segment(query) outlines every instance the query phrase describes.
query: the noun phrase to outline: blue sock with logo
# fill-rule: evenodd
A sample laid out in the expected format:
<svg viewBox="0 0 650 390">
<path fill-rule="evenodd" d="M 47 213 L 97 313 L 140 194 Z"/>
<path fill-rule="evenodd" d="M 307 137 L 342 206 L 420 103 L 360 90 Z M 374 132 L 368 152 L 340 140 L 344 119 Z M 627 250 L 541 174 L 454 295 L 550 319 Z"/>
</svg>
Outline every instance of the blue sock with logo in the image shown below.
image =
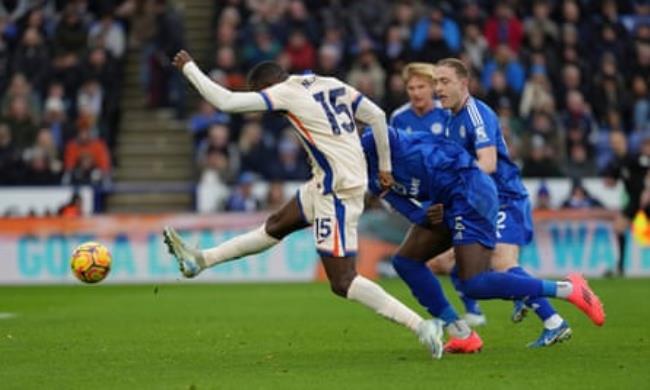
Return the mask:
<svg viewBox="0 0 650 390">
<path fill-rule="evenodd" d="M 452 269 L 450 276 L 451 281 L 464 306 L 467 313 L 470 313 L 479 315 L 483 314 L 478 303 L 476 300 L 469 297 L 462 292 L 461 285 L 461 281 L 458 274 L 458 267 L 455 265 Z"/>
<path fill-rule="evenodd" d="M 524 299 L 524 303 L 529 307 L 533 308 L 538 317 L 543 321 L 547 319 L 553 315 L 557 313 L 550 303 L 546 298 L 527 298 L 529 299 Z M 529 277 L 533 277 L 529 274 L 523 268 L 519 266 L 515 266 L 507 270 L 507 272 L 522 276 Z"/>
<path fill-rule="evenodd" d="M 455 322 L 458 318 L 457 314 L 446 298 L 439 282 L 435 276 L 427 266 L 422 262 L 395 255 L 392 260 L 393 265 L 398 274 L 405 282 L 409 287 L 412 293 L 421 305 L 424 306 L 431 315 L 444 321 L 445 325 Z"/>
</svg>

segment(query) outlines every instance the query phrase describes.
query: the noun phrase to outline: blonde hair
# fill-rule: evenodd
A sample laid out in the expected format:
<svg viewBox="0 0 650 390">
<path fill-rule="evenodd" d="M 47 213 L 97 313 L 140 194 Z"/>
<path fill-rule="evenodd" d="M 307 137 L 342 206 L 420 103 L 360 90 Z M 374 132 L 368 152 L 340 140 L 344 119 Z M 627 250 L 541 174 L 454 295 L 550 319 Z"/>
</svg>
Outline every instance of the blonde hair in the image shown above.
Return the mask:
<svg viewBox="0 0 650 390">
<path fill-rule="evenodd" d="M 427 79 L 430 83 L 434 83 L 434 71 L 435 69 L 433 64 L 421 62 L 411 62 L 404 67 L 402 71 L 402 78 L 404 82 L 408 82 L 412 77 L 421 77 Z"/>
</svg>

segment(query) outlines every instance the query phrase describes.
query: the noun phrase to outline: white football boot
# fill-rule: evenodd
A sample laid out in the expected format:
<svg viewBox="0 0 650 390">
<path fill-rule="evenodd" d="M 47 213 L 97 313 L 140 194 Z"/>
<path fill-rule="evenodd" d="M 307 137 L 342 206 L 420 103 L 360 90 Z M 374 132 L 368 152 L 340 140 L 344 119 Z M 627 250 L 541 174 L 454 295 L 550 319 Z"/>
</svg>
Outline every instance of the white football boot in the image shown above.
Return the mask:
<svg viewBox="0 0 650 390">
<path fill-rule="evenodd" d="M 167 245 L 168 251 L 174 257 L 178 263 L 179 268 L 182 274 L 187 278 L 192 278 L 198 275 L 204 268 L 205 261 L 200 250 L 188 246 L 174 229 L 170 227 L 165 227 L 163 233 L 165 245 Z"/>
<path fill-rule="evenodd" d="M 442 321 L 435 319 L 430 320 L 425 320 L 420 323 L 417 330 L 417 334 L 420 342 L 429 348 L 434 359 L 441 359 L 444 351 L 443 336 L 444 333 Z"/>
</svg>

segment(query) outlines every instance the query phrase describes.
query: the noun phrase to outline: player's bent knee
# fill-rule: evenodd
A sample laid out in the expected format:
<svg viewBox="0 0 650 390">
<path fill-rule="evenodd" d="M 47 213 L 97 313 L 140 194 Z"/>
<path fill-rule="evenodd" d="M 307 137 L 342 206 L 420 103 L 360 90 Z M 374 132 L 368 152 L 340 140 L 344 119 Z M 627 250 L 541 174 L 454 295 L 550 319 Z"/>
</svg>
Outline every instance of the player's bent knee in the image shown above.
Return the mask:
<svg viewBox="0 0 650 390">
<path fill-rule="evenodd" d="M 346 298 L 353 278 L 352 279 L 348 278 L 340 277 L 338 278 L 333 278 L 330 282 L 330 288 L 332 292 L 336 295 L 341 297 Z"/>
</svg>

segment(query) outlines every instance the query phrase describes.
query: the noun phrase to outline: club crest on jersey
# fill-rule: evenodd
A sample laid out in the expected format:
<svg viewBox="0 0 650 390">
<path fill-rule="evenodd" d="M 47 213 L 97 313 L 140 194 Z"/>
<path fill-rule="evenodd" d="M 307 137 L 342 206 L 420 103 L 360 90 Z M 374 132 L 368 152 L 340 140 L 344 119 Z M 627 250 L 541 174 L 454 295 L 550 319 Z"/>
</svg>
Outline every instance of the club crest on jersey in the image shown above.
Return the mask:
<svg viewBox="0 0 650 390">
<path fill-rule="evenodd" d="M 466 129 L 464 125 L 461 125 L 459 129 L 459 134 L 461 138 L 466 138 Z"/>
<path fill-rule="evenodd" d="M 436 135 L 440 135 L 443 131 L 443 127 L 441 123 L 435 123 L 431 125 L 431 132 Z"/>
</svg>

